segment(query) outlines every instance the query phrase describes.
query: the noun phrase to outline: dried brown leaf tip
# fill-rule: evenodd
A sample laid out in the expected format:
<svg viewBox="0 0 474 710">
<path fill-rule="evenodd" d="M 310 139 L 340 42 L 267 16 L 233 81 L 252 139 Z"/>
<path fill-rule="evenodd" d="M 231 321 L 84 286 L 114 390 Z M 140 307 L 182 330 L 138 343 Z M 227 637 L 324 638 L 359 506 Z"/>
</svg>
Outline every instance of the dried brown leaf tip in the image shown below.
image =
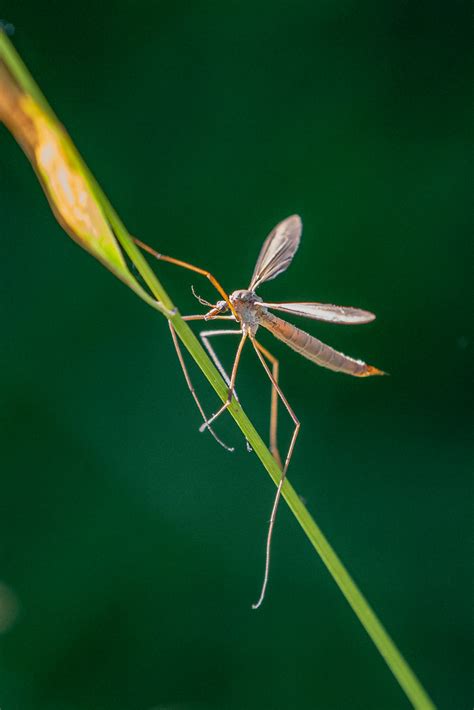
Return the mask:
<svg viewBox="0 0 474 710">
<path fill-rule="evenodd" d="M 62 125 L 29 95 L 22 91 L 4 64 L 0 62 L 0 118 L 12 133 L 27 155 L 35 170 L 57 219 L 70 236 L 123 279 L 129 281 L 132 277 L 127 268 L 120 248 L 97 200 L 70 139 Z"/>
</svg>

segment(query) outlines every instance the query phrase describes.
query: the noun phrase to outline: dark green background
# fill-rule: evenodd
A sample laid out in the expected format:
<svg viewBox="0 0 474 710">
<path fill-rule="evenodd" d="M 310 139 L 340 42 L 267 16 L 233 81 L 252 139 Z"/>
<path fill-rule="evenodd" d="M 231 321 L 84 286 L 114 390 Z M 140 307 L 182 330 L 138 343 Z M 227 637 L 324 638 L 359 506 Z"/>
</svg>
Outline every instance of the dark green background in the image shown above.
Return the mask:
<svg viewBox="0 0 474 710">
<path fill-rule="evenodd" d="M 356 380 L 319 369 L 264 333 L 262 339 L 282 360 L 282 386 L 303 424 L 289 476 L 439 708 L 471 708 L 470 596 L 469 383 L 472 367 L 468 278 L 470 90 L 468 2 L 202 2 L 32 3 L 3 5 L 1 14 L 16 26 L 14 43 L 130 230 L 163 251 L 211 269 L 229 290 L 246 286 L 263 239 L 276 222 L 295 211 L 303 216 L 302 246 L 288 274 L 262 288 L 263 296 L 277 300 L 317 300 L 366 307 L 378 313 L 375 324 L 353 329 L 313 323 L 307 327 L 326 342 L 391 372 L 386 379 Z M 16 621 L 1 638 L 0 699 L 1 710 L 198 710 L 221 708 L 399 709 L 410 705 L 285 506 L 278 517 L 269 595 L 261 611 L 251 612 L 262 577 L 264 540 L 274 487 L 230 418 L 220 420 L 217 431 L 238 450 L 231 456 L 198 430 L 199 419 L 176 360 L 165 322 L 66 236 L 54 219 L 27 160 L 4 128 L 0 130 L 1 287 L 1 579 L 20 605 Z M 243 358 L 239 395 L 250 416 L 266 436 L 269 386 L 250 351 Z M 207 281 L 168 265 L 157 265 L 161 280 L 183 312 L 197 311 L 190 283 L 206 298 L 216 297 Z M 208 411 L 216 406 L 215 396 L 191 366 Z M 291 424 L 282 415 L 282 439 L 287 443 Z M 231 343 L 220 343 L 224 361 L 231 360 Z"/>
</svg>

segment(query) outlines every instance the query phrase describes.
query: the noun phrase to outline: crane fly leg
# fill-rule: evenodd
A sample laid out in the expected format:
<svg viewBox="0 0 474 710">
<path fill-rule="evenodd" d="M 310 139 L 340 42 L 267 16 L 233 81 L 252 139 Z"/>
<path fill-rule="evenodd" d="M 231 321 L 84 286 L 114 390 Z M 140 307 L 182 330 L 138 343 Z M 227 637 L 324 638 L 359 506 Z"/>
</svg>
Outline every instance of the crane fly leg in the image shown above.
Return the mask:
<svg viewBox="0 0 474 710">
<path fill-rule="evenodd" d="M 296 440 L 300 427 L 300 423 L 293 410 L 289 404 L 278 383 L 274 378 L 270 370 L 261 353 L 262 346 L 253 337 L 251 340 L 258 357 L 262 364 L 273 386 L 278 394 L 289 414 L 295 425 L 295 429 L 292 436 L 283 469 L 283 473 L 282 480 L 285 477 L 293 452 Z"/>
<path fill-rule="evenodd" d="M 282 463 L 278 448 L 277 435 L 278 411 L 278 391 L 272 382 L 270 417 L 270 450 L 281 469 L 283 469 Z M 277 385 L 279 380 L 279 363 L 278 359 L 259 343 L 255 339 L 254 344 L 262 354 L 272 364 L 272 372 L 273 378 Z"/>
<path fill-rule="evenodd" d="M 181 316 L 181 319 L 185 321 L 206 320 L 207 318 L 207 314 L 196 314 L 198 315 L 193 315 Z M 231 320 L 235 322 L 234 316 L 213 315 L 211 320 Z"/>
<path fill-rule="evenodd" d="M 268 582 L 269 576 L 272 536 L 283 485 L 299 431 L 300 427 L 300 423 L 282 391 L 273 376 L 259 348 L 256 340 L 252 336 L 251 341 L 257 355 L 274 387 L 281 399 L 294 423 L 295 427 L 290 443 L 280 481 L 278 485 L 270 518 L 267 536 L 264 578 L 259 599 L 256 603 L 252 605 L 253 610 L 259 608 L 264 599 Z"/>
<path fill-rule="evenodd" d="M 193 398 L 204 421 L 207 422 L 207 417 L 204 411 L 196 393 L 187 369 L 186 367 L 176 331 L 171 320 L 168 320 L 168 323 L 178 359 L 180 364 L 189 390 Z M 210 426 L 207 426 L 211 434 L 220 445 L 228 451 L 233 452 L 234 448 L 228 446 L 221 440 Z M 192 316 L 190 317 L 186 317 L 183 319 L 198 319 L 198 316 Z"/>
<path fill-rule="evenodd" d="M 235 392 L 235 383 L 238 369 L 243 348 L 248 334 L 244 332 L 239 343 L 233 365 L 228 390 L 228 395 L 225 402 L 217 412 L 212 415 L 210 419 L 204 422 L 200 427 L 201 432 L 220 416 L 230 405 Z"/>
<path fill-rule="evenodd" d="M 242 334 L 242 330 L 219 330 L 215 331 L 201 331 L 199 334 L 207 350 L 213 361 L 227 385 L 230 386 L 230 379 L 226 371 L 218 357 L 208 338 L 215 335 Z M 234 386 L 234 394 L 237 401 L 240 401 L 236 390 Z M 252 450 L 247 439 L 246 441 L 248 452 L 251 452 Z M 222 319 L 230 319 L 234 320 L 232 316 L 221 316 Z"/>
<path fill-rule="evenodd" d="M 235 316 L 235 312 L 228 295 L 221 285 L 217 280 L 209 271 L 180 260 L 161 254 L 148 245 L 137 238 L 133 238 L 135 243 L 141 248 L 159 260 L 165 261 L 202 275 L 207 278 L 225 301 L 231 312 Z"/>
<path fill-rule="evenodd" d="M 200 331 L 199 335 L 205 347 L 228 387 L 230 386 L 230 379 L 216 352 L 209 341 L 209 338 L 213 336 L 230 335 L 242 335 L 242 330 L 216 330 Z M 234 394 L 238 402 L 238 397 L 234 388 Z"/>
</svg>

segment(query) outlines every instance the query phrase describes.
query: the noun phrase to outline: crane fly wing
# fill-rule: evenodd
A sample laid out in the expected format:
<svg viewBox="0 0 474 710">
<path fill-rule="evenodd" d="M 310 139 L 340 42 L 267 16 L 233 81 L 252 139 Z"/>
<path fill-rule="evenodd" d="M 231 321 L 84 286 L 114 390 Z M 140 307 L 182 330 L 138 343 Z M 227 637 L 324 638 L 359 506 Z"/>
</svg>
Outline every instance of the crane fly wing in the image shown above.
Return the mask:
<svg viewBox="0 0 474 710">
<path fill-rule="evenodd" d="M 289 303 L 256 303 L 257 306 L 263 306 L 272 309 L 312 319 L 340 324 L 362 324 L 370 322 L 374 320 L 376 316 L 371 312 L 355 308 L 338 306 L 313 302 L 291 302 Z"/>
<path fill-rule="evenodd" d="M 273 229 L 266 239 L 263 245 L 255 267 L 253 275 L 250 283 L 249 290 L 255 291 L 263 282 L 273 279 L 288 268 L 298 248 L 302 231 L 302 223 L 301 218 L 297 215 L 292 215 L 281 222 Z"/>
</svg>

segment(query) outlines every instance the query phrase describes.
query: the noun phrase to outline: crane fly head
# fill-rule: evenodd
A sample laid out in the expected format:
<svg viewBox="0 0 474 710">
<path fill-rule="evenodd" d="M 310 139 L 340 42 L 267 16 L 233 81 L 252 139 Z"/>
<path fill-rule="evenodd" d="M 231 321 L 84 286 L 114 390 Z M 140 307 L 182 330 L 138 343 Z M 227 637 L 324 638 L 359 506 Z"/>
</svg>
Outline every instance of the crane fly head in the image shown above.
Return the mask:
<svg viewBox="0 0 474 710">
<path fill-rule="evenodd" d="M 222 314 L 226 312 L 229 308 L 227 303 L 225 300 L 221 300 L 214 305 L 206 302 L 205 306 L 206 305 L 211 306 L 211 310 L 205 315 L 205 320 L 211 320 L 217 316 Z"/>
<path fill-rule="evenodd" d="M 228 310 L 228 303 L 224 300 L 219 301 L 215 304 L 212 303 L 203 298 L 198 294 L 196 292 L 193 286 L 190 287 L 194 296 L 198 301 L 202 305 L 209 307 L 211 309 L 205 316 L 205 320 L 211 320 L 215 317 Z"/>
</svg>

